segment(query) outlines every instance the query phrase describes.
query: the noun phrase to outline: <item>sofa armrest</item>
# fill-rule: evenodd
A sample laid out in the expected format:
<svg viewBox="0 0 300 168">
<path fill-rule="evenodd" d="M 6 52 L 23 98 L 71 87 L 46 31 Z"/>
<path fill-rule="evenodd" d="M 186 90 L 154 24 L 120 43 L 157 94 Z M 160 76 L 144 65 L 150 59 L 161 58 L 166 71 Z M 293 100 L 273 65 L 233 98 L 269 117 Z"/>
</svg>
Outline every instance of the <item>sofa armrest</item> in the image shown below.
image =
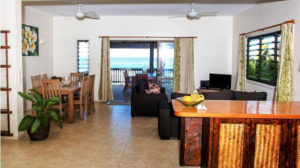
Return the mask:
<svg viewBox="0 0 300 168">
<path fill-rule="evenodd" d="M 161 101 L 159 105 L 158 122 L 158 132 L 161 139 L 170 139 L 171 134 L 170 129 L 171 131 L 171 120 L 170 107 L 168 101 Z"/>
</svg>

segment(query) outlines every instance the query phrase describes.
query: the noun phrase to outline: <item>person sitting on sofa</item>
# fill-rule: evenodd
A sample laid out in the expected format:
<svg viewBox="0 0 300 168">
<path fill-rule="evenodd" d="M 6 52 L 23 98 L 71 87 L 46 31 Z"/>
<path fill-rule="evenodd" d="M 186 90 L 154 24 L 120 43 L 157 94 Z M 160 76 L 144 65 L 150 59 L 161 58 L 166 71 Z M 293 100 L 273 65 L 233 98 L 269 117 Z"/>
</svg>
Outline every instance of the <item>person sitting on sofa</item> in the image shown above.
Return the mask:
<svg viewBox="0 0 300 168">
<path fill-rule="evenodd" d="M 169 139 L 172 137 L 180 138 L 180 118 L 176 117 L 174 114 L 173 108 L 171 102 L 172 101 L 164 100 L 160 102 L 159 116 L 158 129 L 159 135 L 161 139 Z M 267 98 L 267 93 L 265 92 L 244 92 L 228 90 L 227 91 L 199 93 L 203 94 L 206 100 L 239 100 L 258 101 L 265 101 Z M 171 92 L 171 99 L 175 99 L 178 97 L 182 97 L 190 94 L 181 93 L 177 93 L 173 92 L 172 94 Z"/>
</svg>

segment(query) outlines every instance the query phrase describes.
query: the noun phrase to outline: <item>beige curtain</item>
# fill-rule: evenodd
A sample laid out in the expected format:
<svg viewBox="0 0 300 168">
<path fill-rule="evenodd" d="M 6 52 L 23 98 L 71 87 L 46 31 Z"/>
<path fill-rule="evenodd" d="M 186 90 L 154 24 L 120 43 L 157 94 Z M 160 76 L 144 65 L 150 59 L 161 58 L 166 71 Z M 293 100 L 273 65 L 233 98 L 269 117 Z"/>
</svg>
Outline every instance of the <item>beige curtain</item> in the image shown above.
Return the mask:
<svg viewBox="0 0 300 168">
<path fill-rule="evenodd" d="M 238 66 L 237 79 L 236 90 L 239 91 L 246 91 L 246 54 L 245 49 L 246 51 L 245 40 L 245 35 L 241 35 L 239 39 L 238 54 L 238 61 L 239 59 Z"/>
<path fill-rule="evenodd" d="M 99 100 L 104 102 L 111 101 L 113 100 L 113 96 L 111 80 L 110 71 L 110 39 L 106 37 L 103 37 L 102 39 L 101 58 L 100 80 L 99 87 Z"/>
<path fill-rule="evenodd" d="M 194 80 L 194 43 L 193 38 L 175 38 L 175 50 L 174 67 L 174 71 L 173 90 L 177 92 L 186 93 L 193 93 L 191 92 L 195 89 Z"/>
<path fill-rule="evenodd" d="M 277 81 L 277 85 L 276 86 L 274 100 L 277 101 L 293 101 L 294 91 L 294 82 L 293 61 L 293 37 L 292 28 L 293 24 L 289 23 L 287 24 L 283 24 L 281 29 L 281 38 L 280 51 L 279 64 L 280 62 Z"/>
</svg>

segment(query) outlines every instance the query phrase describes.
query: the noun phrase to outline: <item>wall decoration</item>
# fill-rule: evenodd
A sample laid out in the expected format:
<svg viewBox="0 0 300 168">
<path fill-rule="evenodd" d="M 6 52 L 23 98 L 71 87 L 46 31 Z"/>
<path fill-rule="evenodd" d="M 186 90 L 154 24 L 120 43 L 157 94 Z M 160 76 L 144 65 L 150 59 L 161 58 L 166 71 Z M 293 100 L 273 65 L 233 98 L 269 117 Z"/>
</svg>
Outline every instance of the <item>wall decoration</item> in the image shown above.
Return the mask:
<svg viewBox="0 0 300 168">
<path fill-rule="evenodd" d="M 25 56 L 39 56 L 39 43 L 38 32 L 38 28 L 36 27 L 23 24 L 22 25 L 22 55 Z"/>
</svg>

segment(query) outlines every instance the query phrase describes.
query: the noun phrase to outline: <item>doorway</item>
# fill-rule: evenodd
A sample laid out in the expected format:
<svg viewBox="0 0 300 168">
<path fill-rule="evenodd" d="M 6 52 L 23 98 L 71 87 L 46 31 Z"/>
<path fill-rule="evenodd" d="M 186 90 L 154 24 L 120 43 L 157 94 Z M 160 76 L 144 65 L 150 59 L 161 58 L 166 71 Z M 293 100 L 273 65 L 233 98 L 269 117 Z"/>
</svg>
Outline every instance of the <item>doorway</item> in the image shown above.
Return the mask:
<svg viewBox="0 0 300 168">
<path fill-rule="evenodd" d="M 174 41 L 119 41 L 112 40 L 110 43 L 110 60 L 111 76 L 114 98 L 113 104 L 126 104 L 130 105 L 131 93 L 131 86 L 124 90 L 126 80 L 125 79 L 125 71 L 131 78 L 137 74 L 151 72 L 155 73 L 157 76 L 157 82 L 162 86 L 166 88 L 166 94 L 169 96 L 173 88 L 173 73 L 174 51 Z"/>
</svg>

